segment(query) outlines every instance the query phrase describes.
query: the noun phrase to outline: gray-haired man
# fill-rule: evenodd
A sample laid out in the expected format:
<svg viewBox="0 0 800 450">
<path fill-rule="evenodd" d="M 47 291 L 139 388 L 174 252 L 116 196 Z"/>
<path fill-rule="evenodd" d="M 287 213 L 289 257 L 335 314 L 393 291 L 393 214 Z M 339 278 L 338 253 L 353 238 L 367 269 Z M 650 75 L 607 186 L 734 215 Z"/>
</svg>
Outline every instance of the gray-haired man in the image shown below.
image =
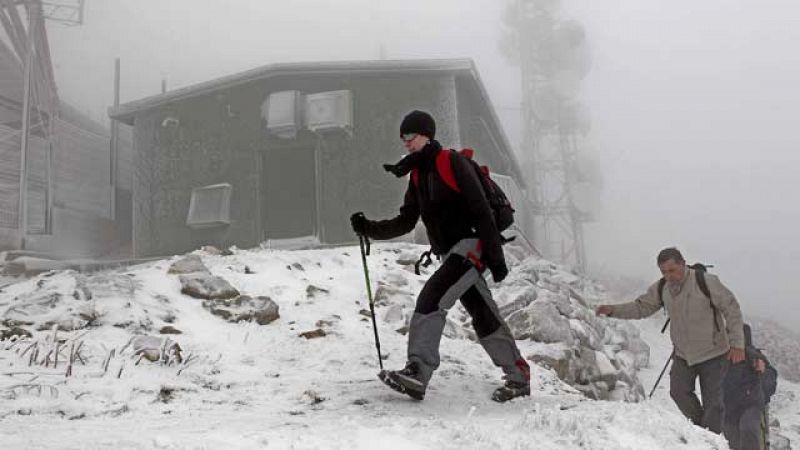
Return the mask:
<svg viewBox="0 0 800 450">
<path fill-rule="evenodd" d="M 671 321 L 670 334 L 674 347 L 673 365 L 670 374 L 670 395 L 682 413 L 696 424 L 717 433 L 721 433 L 721 395 L 720 388 L 722 376 L 728 362 L 739 363 L 745 358 L 742 312 L 733 293 L 723 285 L 715 275 L 699 273 L 687 266 L 682 254 L 675 248 L 666 248 L 658 254 L 657 263 L 665 281 L 656 281 L 645 293 L 632 302 L 615 305 L 599 305 L 596 309 L 596 314 L 623 319 L 639 319 L 650 316 L 663 307 L 667 310 Z M 695 383 L 699 377 L 702 404 L 695 393 Z"/>
</svg>

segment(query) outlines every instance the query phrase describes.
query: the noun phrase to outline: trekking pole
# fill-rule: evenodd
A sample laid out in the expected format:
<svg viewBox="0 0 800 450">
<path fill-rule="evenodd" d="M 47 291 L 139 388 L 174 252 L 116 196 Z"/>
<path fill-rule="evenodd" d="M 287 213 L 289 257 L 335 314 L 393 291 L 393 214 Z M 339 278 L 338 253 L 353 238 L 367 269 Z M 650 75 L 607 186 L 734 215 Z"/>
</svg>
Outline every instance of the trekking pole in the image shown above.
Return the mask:
<svg viewBox="0 0 800 450">
<path fill-rule="evenodd" d="M 369 239 L 365 236 L 359 234 L 359 240 L 363 266 L 365 277 L 370 310 L 376 346 L 379 362 L 380 369 L 383 370 L 382 359 L 378 331 L 376 323 L 374 305 L 372 294 L 366 257 L 369 253 Z"/>
<path fill-rule="evenodd" d="M 665 372 L 670 363 L 674 357 L 675 353 L 674 348 L 673 350 L 669 357 L 667 361 L 652 389 L 650 393 L 648 398 L 652 398 L 653 395 Z"/>
</svg>

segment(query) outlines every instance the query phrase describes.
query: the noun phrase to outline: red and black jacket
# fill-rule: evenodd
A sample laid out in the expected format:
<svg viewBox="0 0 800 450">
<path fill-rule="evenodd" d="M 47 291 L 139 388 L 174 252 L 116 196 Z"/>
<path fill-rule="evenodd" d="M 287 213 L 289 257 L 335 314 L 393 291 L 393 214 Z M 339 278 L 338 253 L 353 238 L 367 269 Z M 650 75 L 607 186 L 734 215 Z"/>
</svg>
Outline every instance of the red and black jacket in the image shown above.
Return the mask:
<svg viewBox="0 0 800 450">
<path fill-rule="evenodd" d="M 481 242 L 482 261 L 490 268 L 505 265 L 500 236 L 495 223 L 492 211 L 477 175 L 467 159 L 454 151 L 450 158 L 452 173 L 460 192 L 454 190 L 445 183 L 436 167 L 437 156 L 443 149 L 437 141 L 433 140 L 411 158 L 407 157 L 412 162 L 416 180 L 410 180 L 399 215 L 391 219 L 367 222 L 366 236 L 376 239 L 389 239 L 403 235 L 413 230 L 420 216 L 426 228 L 433 253 L 439 255 L 446 254 L 461 239 L 477 237 Z"/>
</svg>

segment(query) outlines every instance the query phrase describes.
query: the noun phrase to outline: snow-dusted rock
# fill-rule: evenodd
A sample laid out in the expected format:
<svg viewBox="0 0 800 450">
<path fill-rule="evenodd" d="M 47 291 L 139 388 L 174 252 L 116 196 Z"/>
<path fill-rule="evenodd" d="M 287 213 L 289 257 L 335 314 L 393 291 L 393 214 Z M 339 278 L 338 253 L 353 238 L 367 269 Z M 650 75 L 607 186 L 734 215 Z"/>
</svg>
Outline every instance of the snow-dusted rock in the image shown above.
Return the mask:
<svg viewBox="0 0 800 450">
<path fill-rule="evenodd" d="M 143 335 L 141 336 L 135 336 L 130 343 L 134 356 L 139 356 L 152 362 L 160 362 L 168 363 L 172 361 L 182 362 L 182 348 L 177 342 L 167 337 L 160 337 Z"/>
<path fill-rule="evenodd" d="M 28 337 L 28 338 L 32 337 L 32 333 L 24 328 L 16 327 L 11 327 L 13 328 L 0 330 L 0 340 L 11 339 L 15 337 L 17 338 Z"/>
<path fill-rule="evenodd" d="M 180 281 L 182 285 L 181 293 L 197 298 L 204 299 L 229 299 L 240 295 L 239 291 L 234 288 L 231 284 L 222 277 L 201 273 L 195 273 L 186 275 L 180 275 Z"/>
<path fill-rule="evenodd" d="M 505 318 L 517 311 L 525 308 L 536 300 L 538 296 L 538 292 L 535 287 L 532 285 L 526 287 L 523 291 L 517 294 L 513 300 L 500 306 L 499 309 L 500 316 Z"/>
<path fill-rule="evenodd" d="M 261 325 L 269 324 L 280 317 L 279 312 L 279 307 L 271 298 L 264 296 L 253 297 L 245 295 L 241 295 L 233 299 L 217 299 L 207 300 L 203 302 L 203 306 L 213 314 L 218 316 L 230 322 L 248 321 L 253 321 Z"/>
<path fill-rule="evenodd" d="M 596 317 L 589 302 L 603 299 L 603 290 L 590 281 L 547 261 L 528 258 L 512 269 L 511 283 L 501 287 L 497 296 L 501 313 L 517 339 L 529 339 L 538 343 L 534 351 L 527 354 L 528 359 L 553 369 L 561 379 L 592 398 L 635 401 L 645 398 L 635 370 L 648 364 L 650 348 L 641 339 L 634 324 Z M 533 293 L 519 287 L 529 282 Z M 556 351 L 542 345 L 559 346 Z"/>
<path fill-rule="evenodd" d="M 538 342 L 552 343 L 557 342 L 564 342 L 570 344 L 574 342 L 568 319 L 561 316 L 554 303 L 545 301 L 536 301 L 530 306 L 511 314 L 506 321 L 516 339 L 532 339 Z"/>
<path fill-rule="evenodd" d="M 373 294 L 373 300 L 376 306 L 383 306 L 395 304 L 399 304 L 407 306 L 413 306 L 415 301 L 415 294 L 392 285 L 380 282 Z"/>
<path fill-rule="evenodd" d="M 596 350 L 600 350 L 602 347 L 602 338 L 595 328 L 586 323 L 576 319 L 570 319 L 569 322 L 570 328 L 579 341 L 580 345 Z"/>
<path fill-rule="evenodd" d="M 208 270 L 199 255 L 189 254 L 176 261 L 169 267 L 168 272 L 170 274 L 188 274 L 197 272 L 204 273 L 208 273 Z"/>
</svg>

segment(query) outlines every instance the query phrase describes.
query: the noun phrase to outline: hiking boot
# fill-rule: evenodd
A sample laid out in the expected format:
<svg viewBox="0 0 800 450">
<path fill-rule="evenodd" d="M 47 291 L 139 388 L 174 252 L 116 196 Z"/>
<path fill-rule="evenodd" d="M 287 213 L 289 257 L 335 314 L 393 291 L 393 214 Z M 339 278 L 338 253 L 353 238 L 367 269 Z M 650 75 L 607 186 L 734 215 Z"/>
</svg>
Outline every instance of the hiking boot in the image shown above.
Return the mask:
<svg viewBox="0 0 800 450">
<path fill-rule="evenodd" d="M 420 379 L 419 369 L 417 365 L 413 363 L 408 363 L 405 368 L 395 371 L 382 370 L 378 375 L 379 379 L 395 391 L 405 394 L 417 400 L 423 400 L 425 395 L 426 386 Z"/>
<path fill-rule="evenodd" d="M 497 388 L 492 395 L 492 400 L 502 403 L 518 397 L 530 395 L 530 384 L 526 382 L 506 381 L 504 386 Z"/>
</svg>

